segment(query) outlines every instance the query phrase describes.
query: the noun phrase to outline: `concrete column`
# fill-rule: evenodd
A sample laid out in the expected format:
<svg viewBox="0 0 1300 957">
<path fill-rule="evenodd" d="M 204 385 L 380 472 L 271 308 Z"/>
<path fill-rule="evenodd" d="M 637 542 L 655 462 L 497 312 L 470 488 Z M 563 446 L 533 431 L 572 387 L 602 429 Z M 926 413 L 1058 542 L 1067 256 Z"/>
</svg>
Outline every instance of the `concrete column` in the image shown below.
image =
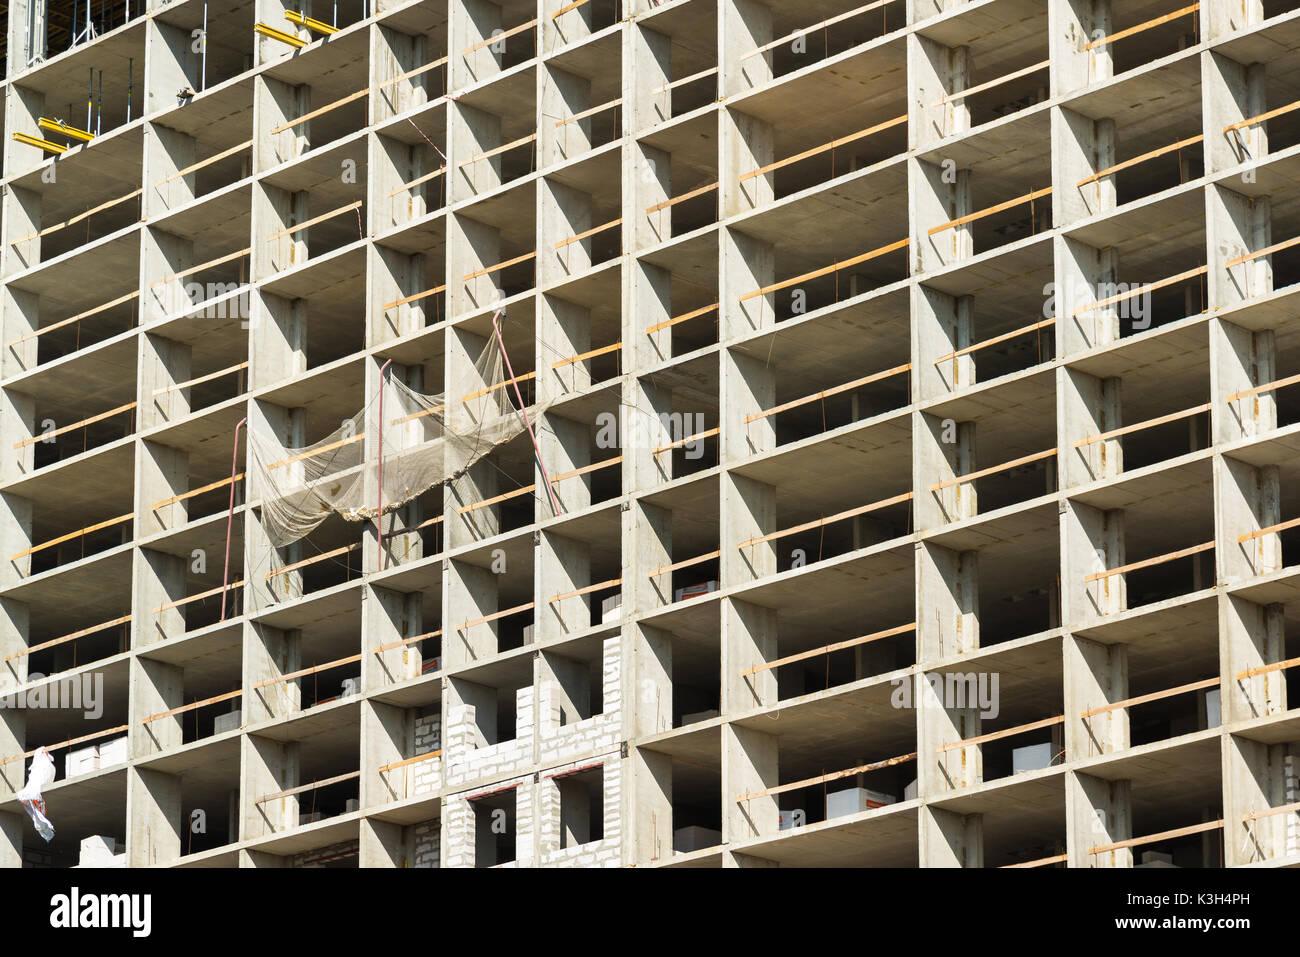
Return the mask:
<svg viewBox="0 0 1300 957">
<path fill-rule="evenodd" d="M 487 40 L 507 26 L 502 21 L 502 8 L 489 0 L 465 0 L 451 8 L 448 23 L 451 47 L 450 70 L 450 88 L 455 89 L 482 82 L 501 72 L 501 63 L 508 42 L 520 42 L 520 34 L 484 46 L 477 45 Z M 470 47 L 478 47 L 466 52 Z"/>
<path fill-rule="evenodd" d="M 137 446 L 134 506 L 137 525 L 136 537 L 144 538 L 162 531 L 181 527 L 189 521 L 189 499 L 173 502 L 154 509 L 154 503 L 168 500 L 187 492 L 189 484 L 189 454 L 182 450 L 151 441 L 141 441 Z"/>
<path fill-rule="evenodd" d="M 301 684 L 295 680 L 277 682 L 260 688 L 254 688 L 259 683 L 301 670 L 301 631 L 277 629 L 265 624 L 245 622 L 243 636 L 242 685 L 244 691 L 242 706 L 244 724 L 251 724 L 292 714 L 301 709 Z"/>
<path fill-rule="evenodd" d="M 1224 128 L 1262 114 L 1267 110 L 1267 83 L 1264 64 L 1244 65 L 1216 51 L 1207 51 L 1201 55 L 1205 135 L 1206 171 L 1208 175 L 1242 166 L 1251 166 L 1267 156 L 1270 150 L 1266 123 L 1256 123 L 1224 133 Z M 1255 5 L 1257 0 L 1245 0 L 1250 4 Z"/>
<path fill-rule="evenodd" d="M 1294 790 L 1294 777 L 1288 782 L 1289 745 L 1283 744 L 1269 745 L 1238 735 L 1227 735 L 1223 742 L 1224 814 L 1223 848 L 1225 867 L 1249 865 L 1292 855 L 1298 850 L 1294 837 L 1296 814 L 1278 814 L 1246 819 L 1251 815 L 1293 802 L 1296 798 L 1287 792 L 1289 782 Z"/>
<path fill-rule="evenodd" d="M 914 417 L 914 473 L 917 477 L 918 489 L 915 502 L 917 530 L 928 530 L 978 515 L 978 500 L 974 482 L 968 481 L 951 484 L 939 489 L 931 489 L 931 485 L 944 483 L 976 471 L 975 440 L 976 424 L 918 412 Z"/>
<path fill-rule="evenodd" d="M 253 280 L 259 280 L 304 263 L 310 258 L 306 231 L 283 232 L 291 227 L 309 220 L 308 190 L 301 190 L 292 192 L 261 182 L 254 184 L 252 220 L 254 238 L 250 260 Z"/>
<path fill-rule="evenodd" d="M 590 237 L 555 248 L 555 244 L 579 235 L 600 224 L 593 221 L 592 197 L 586 192 L 547 180 L 539 186 L 540 212 L 539 246 L 537 264 L 537 282 L 544 287 L 586 272 L 592 265 L 592 244 L 595 237 Z"/>
<path fill-rule="evenodd" d="M 1118 270 L 1118 254 L 1114 248 L 1101 250 L 1066 237 L 1058 237 L 1055 242 L 1056 284 L 1050 305 L 1057 320 L 1056 327 L 1059 353 L 1064 357 L 1116 341 L 1120 338 L 1120 319 L 1116 304 L 1092 309 L 1092 304 L 1110 297 L 1104 293 L 1116 286 Z"/>
<path fill-rule="evenodd" d="M 1114 173 L 1081 186 L 1080 182 L 1117 164 L 1117 134 L 1115 121 L 1109 118 L 1098 120 L 1062 107 L 1052 112 L 1053 166 L 1053 196 L 1054 222 L 1062 226 L 1112 210 L 1117 207 L 1117 178 Z"/>
<path fill-rule="evenodd" d="M 378 123 L 395 116 L 405 114 L 422 106 L 441 92 L 434 85 L 443 76 L 444 70 L 434 70 L 397 82 L 389 82 L 423 66 L 443 51 L 430 51 L 430 38 L 424 35 L 412 36 L 382 24 L 377 24 L 370 34 L 370 85 L 375 94 L 372 98 L 372 122 Z"/>
<path fill-rule="evenodd" d="M 1061 96 L 1113 77 L 1113 52 L 1111 44 L 1103 44 L 1088 50 L 1088 44 L 1113 33 L 1112 0 L 1052 0 L 1049 20 L 1051 33 L 1049 44 L 1053 73 L 1054 95 Z"/>
<path fill-rule="evenodd" d="M 266 801 L 258 801 L 264 796 L 299 786 L 299 743 L 276 741 L 256 735 L 243 735 L 241 740 L 240 805 L 240 841 L 248 841 L 298 826 L 299 794 Z"/>
<path fill-rule="evenodd" d="M 364 644 L 361 671 L 363 691 L 370 691 L 419 677 L 423 662 L 418 642 L 377 652 L 379 648 L 425 633 L 421 593 L 407 593 L 371 585 L 363 605 L 364 626 L 362 636 Z"/>
<path fill-rule="evenodd" d="M 1125 565 L 1124 511 L 1119 509 L 1105 511 L 1077 502 L 1068 502 L 1065 507 L 1066 524 L 1062 560 L 1063 596 L 1065 604 L 1065 621 L 1076 623 L 1125 610 L 1127 606 L 1125 575 L 1115 575 L 1089 582 L 1085 581 L 1086 576 Z"/>
<path fill-rule="evenodd" d="M 180 707 L 184 702 L 183 668 L 141 656 L 131 659 L 129 706 L 131 722 L 130 735 L 131 753 L 133 757 L 144 757 L 180 746 L 183 739 L 183 723 L 189 712 L 168 716 L 144 723 L 144 718 Z"/>
<path fill-rule="evenodd" d="M 400 301 L 442 284 L 439 276 L 444 276 L 443 266 L 436 256 L 420 253 L 408 254 L 377 244 L 371 247 L 367 343 L 372 345 L 415 334 L 428 325 L 433 325 L 445 317 L 437 299 L 446 295 L 437 293 L 409 302 Z M 400 203 L 409 211 L 403 221 L 425 215 L 424 200 L 415 194 Z M 422 164 L 412 162 L 410 178 L 417 178 Z M 392 201 L 395 205 L 401 197 L 394 197 Z"/>
<path fill-rule="evenodd" d="M 755 239 L 735 229 L 725 227 L 720 238 L 722 271 L 719 304 L 719 339 L 724 342 L 776 325 L 775 297 L 792 295 L 789 288 L 745 299 L 740 298 L 772 284 L 775 279 L 775 252 L 772 244 Z"/>
<path fill-rule="evenodd" d="M 260 389 L 307 371 L 306 341 L 307 337 L 307 313 L 305 299 L 290 300 L 258 289 L 253 300 L 254 319 L 250 324 L 250 387 Z"/>
<path fill-rule="evenodd" d="M 1232 34 L 1263 22 L 1265 18 L 1264 0 L 1231 0 L 1231 2 L 1210 3 L 1203 5 L 1200 11 L 1203 37 L 1213 40 Z"/>
<path fill-rule="evenodd" d="M 135 550 L 133 559 L 132 592 L 133 617 L 131 623 L 132 647 L 138 648 L 183 635 L 186 630 L 186 606 L 174 604 L 187 596 L 187 561 L 181 557 L 147 548 Z"/>
<path fill-rule="evenodd" d="M 540 115 L 551 122 L 540 122 L 538 129 L 538 168 L 546 168 L 584 154 L 592 148 L 592 121 L 610 122 L 610 117 L 604 113 L 557 125 L 562 120 L 579 114 L 599 104 L 592 101 L 591 82 L 589 78 L 571 73 L 552 65 L 542 65 L 543 79 L 540 94 Z M 560 185 L 547 182 L 548 186 Z"/>
<path fill-rule="evenodd" d="M 30 500 L 9 493 L 0 493 L 0 548 L 6 550 L 5 557 L 25 551 L 33 546 L 33 507 Z M 20 558 L 7 560 L 0 565 L 0 582 L 6 585 L 16 584 L 31 573 L 32 556 L 28 554 Z"/>
<path fill-rule="evenodd" d="M 632 705 L 633 722 L 631 735 L 637 739 L 671 730 L 673 721 L 672 634 L 654 627 L 637 624 L 632 626 L 634 631 L 634 675 Z"/>
<path fill-rule="evenodd" d="M 1268 391 L 1226 400 L 1230 397 L 1267 384 L 1277 379 L 1277 356 L 1276 337 L 1273 330 L 1253 331 L 1221 319 L 1210 321 L 1211 393 L 1215 398 L 1210 416 L 1215 442 L 1231 442 L 1272 432 L 1278 427 L 1277 392 Z"/>
<path fill-rule="evenodd" d="M 918 543 L 916 547 L 918 570 L 916 604 L 918 610 L 917 643 L 919 661 L 934 661 L 972 652 L 979 647 L 978 592 L 978 552 L 959 552 L 937 545 Z"/>
<path fill-rule="evenodd" d="M 775 705 L 778 701 L 777 670 L 770 669 L 749 675 L 742 674 L 749 669 L 778 658 L 778 615 L 776 610 L 736 599 L 724 601 L 722 635 L 722 678 L 721 689 L 722 713 L 729 714 Z"/>
<path fill-rule="evenodd" d="M 1208 280 L 1209 304 L 1211 308 L 1228 308 L 1245 301 L 1267 295 L 1273 290 L 1272 256 L 1267 256 L 1230 266 L 1229 262 L 1271 245 L 1271 204 L 1268 196 L 1250 197 L 1221 186 L 1206 189 L 1208 243 L 1210 252 Z M 1201 311 L 1193 308 L 1187 314 Z"/>
<path fill-rule="evenodd" d="M 983 847 L 982 816 L 977 814 L 964 815 L 938 807 L 922 806 L 920 813 L 920 863 L 922 867 L 975 868 L 983 867 Z"/>
<path fill-rule="evenodd" d="M 539 371 L 537 385 L 539 400 L 543 402 L 586 390 L 591 384 L 590 364 L 586 361 L 569 363 L 557 368 L 552 367 L 560 358 L 584 354 L 592 348 L 590 309 L 552 295 L 541 295 L 538 300 L 538 342 L 536 367 Z"/>
<path fill-rule="evenodd" d="M 1068 760 L 1073 761 L 1125 750 L 1130 746 L 1129 715 L 1126 709 L 1111 710 L 1084 718 L 1083 712 L 1124 700 L 1129 696 L 1127 645 L 1109 645 L 1076 636 L 1067 636 L 1064 641 L 1065 715 L 1065 742 Z"/>
<path fill-rule="evenodd" d="M 363 868 L 397 868 L 407 866 L 410 859 L 408 844 L 404 837 L 405 830 L 402 825 L 371 818 L 363 818 L 360 822 L 358 867 Z"/>
<path fill-rule="evenodd" d="M 741 459 L 776 448 L 776 430 L 775 417 L 769 416 L 746 423 L 746 418 L 776 406 L 776 366 L 731 350 L 723 350 L 722 401 L 723 419 L 721 430 L 722 460 Z"/>
<path fill-rule="evenodd" d="M 0 748 L 6 756 L 21 753 L 27 750 L 26 714 L 23 710 L 6 707 L 0 709 Z M 0 796 L 8 796 L 21 789 L 25 784 L 26 767 L 28 762 L 24 760 L 11 762 L 0 766 Z M 22 818 L 24 826 L 30 826 L 30 821 L 24 811 Z"/>
<path fill-rule="evenodd" d="M 772 124 L 738 111 L 729 109 L 723 111 L 721 118 L 721 152 L 722 162 L 719 186 L 723 215 L 729 217 L 738 215 L 769 203 L 774 199 L 775 172 L 740 178 L 775 161 L 775 128 Z"/>
<path fill-rule="evenodd" d="M 284 547 L 273 547 L 263 528 L 260 513 L 245 523 L 245 569 L 266 569 L 259 574 L 250 572 L 246 585 L 251 597 L 252 607 L 259 608 L 302 595 L 302 574 L 300 569 L 284 572 L 279 570 L 302 560 L 303 544 L 301 540 Z M 260 401 L 250 403 L 248 430 L 274 435 L 285 449 L 302 448 L 307 445 L 305 430 L 306 422 L 306 408 L 291 409 Z M 276 469 L 276 480 L 282 488 L 292 488 L 306 481 L 303 461 L 285 463 Z M 256 469 L 250 469 L 247 490 L 248 500 L 255 501 L 275 494 L 269 483 L 264 488 Z M 267 572 L 276 573 L 267 578 Z"/>
<path fill-rule="evenodd" d="M 653 29 L 651 25 L 634 24 L 631 30 L 630 83 L 625 84 L 623 114 L 626 130 L 634 134 L 671 118 L 671 92 L 657 92 L 672 81 L 671 59 L 672 47 L 671 37 Z"/>
<path fill-rule="evenodd" d="M 670 510 L 639 501 L 633 503 L 625 514 L 624 531 L 634 546 L 633 578 L 630 590 L 625 588 L 624 593 L 633 602 L 629 614 L 642 614 L 671 603 L 673 598 L 672 575 L 669 571 L 651 577 L 650 572 L 673 565 L 672 550 L 672 515 Z"/>
<path fill-rule="evenodd" d="M 177 91 L 184 90 L 201 91 L 203 87 L 201 52 L 194 49 L 195 39 L 189 29 L 167 23 L 159 19 L 148 18 L 145 28 L 145 61 L 148 66 L 145 76 L 144 103 L 140 115 L 152 115 L 177 105 Z"/>
<path fill-rule="evenodd" d="M 632 328 L 629 341 L 625 339 L 624 350 L 625 368 L 629 370 L 641 370 L 659 363 L 672 355 L 672 326 L 649 333 L 645 331 L 672 318 L 672 276 L 669 270 L 642 260 L 637 260 L 628 265 L 631 271 L 631 287 L 629 293 L 631 300 Z"/>
<path fill-rule="evenodd" d="M 1236 596 L 1223 596 L 1219 608 L 1219 622 L 1222 689 L 1221 699 L 1222 719 L 1225 725 L 1280 714 L 1288 709 L 1286 670 L 1262 670 L 1286 659 L 1284 608 L 1282 604 L 1260 605 Z"/>
<path fill-rule="evenodd" d="M 1062 470 L 1061 485 L 1065 488 L 1089 484 L 1117 476 L 1123 472 L 1124 465 L 1122 441 L 1120 437 L 1091 442 L 1079 447 L 1076 443 L 1120 428 L 1123 424 L 1121 394 L 1123 381 L 1116 377 L 1102 379 L 1070 367 L 1061 367 L 1058 373 L 1059 434 L 1063 451 L 1059 458 Z"/>
<path fill-rule="evenodd" d="M 954 297 L 924 285 L 916 285 L 912 287 L 913 341 L 912 377 L 915 391 L 921 401 L 936 398 L 976 384 L 977 376 L 974 354 L 968 354 L 937 363 L 937 359 L 972 345 L 974 340 L 974 296 Z"/>
<path fill-rule="evenodd" d="M 27 338 L 40 327 L 40 296 L 7 285 L 0 296 L 0 332 L 3 336 L 5 347 L 0 352 L 0 372 L 6 377 L 15 376 L 35 367 L 38 361 L 38 339 L 34 337 Z M 5 220 L 9 215 L 7 211 L 17 190 L 11 187 L 0 201 L 6 204 Z M 18 255 L 15 251 L 14 255 L 1 257 L 6 265 L 13 264 Z M 13 453 L 12 449 L 4 458 L 6 462 Z M 26 264 L 20 263 L 21 268 L 26 268 Z"/>
<path fill-rule="evenodd" d="M 181 777 L 141 767 L 127 768 L 126 818 L 128 829 L 126 840 L 126 867 L 145 867 L 169 863 L 181 856 L 182 834 Z"/>
<path fill-rule="evenodd" d="M 775 835 L 779 830 L 779 808 L 777 794 L 740 800 L 742 796 L 779 785 L 779 759 L 778 736 L 728 723 L 722 726 L 722 800 L 723 804 L 722 827 L 724 844 L 732 844 L 758 837 Z"/>
<path fill-rule="evenodd" d="M 254 123 L 253 150 L 254 172 L 261 173 L 301 156 L 310 148 L 310 120 L 287 129 L 272 133 L 285 124 L 311 111 L 311 91 L 308 85 L 293 85 L 264 74 L 254 77 Z"/>
<path fill-rule="evenodd" d="M 1067 851 L 1069 867 L 1098 868 L 1133 867 L 1133 849 L 1126 848 L 1095 854 L 1088 853 L 1093 848 L 1132 839 L 1130 784 L 1128 780 L 1113 781 L 1078 772 L 1066 772 Z"/>
<path fill-rule="evenodd" d="M 141 431 L 184 418 L 191 410 L 189 389 L 174 387 L 192 378 L 192 346 L 155 335 L 145 334 L 139 337 L 138 390 L 139 427 Z"/>
<path fill-rule="evenodd" d="M 496 653 L 498 620 L 465 625 L 498 611 L 498 578 L 489 569 L 464 562 L 452 561 L 447 570 L 449 580 L 448 605 L 443 617 L 444 623 L 443 650 L 444 668 L 459 667 Z"/>
<path fill-rule="evenodd" d="M 969 52 L 967 47 L 947 47 L 918 33 L 911 33 L 907 39 L 909 86 L 910 90 L 909 147 L 915 149 L 923 148 L 946 138 L 970 130 L 971 123 L 969 106 L 964 98 L 948 99 L 951 95 L 964 91 L 969 85 Z"/>
<path fill-rule="evenodd" d="M 590 595 L 575 595 L 555 601 L 549 600 L 558 595 L 564 595 L 592 584 L 590 546 L 587 542 L 544 531 L 540 536 L 541 541 L 537 571 L 540 600 L 536 621 L 535 641 L 545 642 L 566 637 L 586 630 L 591 624 Z M 570 511 L 577 509 L 566 504 Z"/>
<path fill-rule="evenodd" d="M 909 179 L 909 195 L 912 211 L 909 221 L 913 232 L 911 239 L 911 260 L 915 272 L 931 272 L 974 256 L 974 223 L 952 226 L 932 235 L 930 230 L 973 213 L 970 170 L 957 168 L 955 163 L 940 166 L 914 159 L 908 165 Z"/>
<path fill-rule="evenodd" d="M 6 661 L 2 660 L 7 656 L 26 649 L 30 641 L 30 609 L 27 603 L 0 597 L 0 691 L 13 688 L 26 682 L 29 669 L 29 658 L 25 656 Z"/>
<path fill-rule="evenodd" d="M 777 531 L 776 488 L 737 473 L 727 472 L 722 476 L 720 584 L 724 589 L 776 574 L 778 569 L 778 541 L 774 540 L 738 548 L 743 543 Z"/>
<path fill-rule="evenodd" d="M 952 684 L 944 671 L 922 672 L 917 678 L 915 704 L 918 711 L 918 792 L 921 796 L 931 798 L 978 785 L 983 780 L 982 761 L 982 746 L 977 744 L 959 747 L 941 748 L 981 735 L 981 718 L 978 703 L 970 707 L 953 707 L 954 700 L 946 700 L 948 687 Z"/>
<path fill-rule="evenodd" d="M 1280 533 L 1271 532 L 1243 542 L 1239 540 L 1242 535 L 1253 534 L 1282 523 L 1280 474 L 1278 466 L 1255 467 L 1234 458 L 1224 456 L 1215 458 L 1214 464 L 1218 479 L 1215 483 L 1219 531 L 1217 537 L 1221 545 L 1216 551 L 1219 580 L 1232 582 L 1280 571 L 1284 565 Z"/>
<path fill-rule="evenodd" d="M 719 95 L 723 99 L 761 85 L 773 77 L 770 57 L 761 55 L 742 58 L 746 54 L 775 39 L 772 8 L 758 0 L 735 0 L 719 5 L 719 25 L 720 58 Z"/>
<path fill-rule="evenodd" d="M 361 776 L 359 786 L 359 805 L 363 810 L 407 797 L 409 792 L 402 787 L 410 770 L 409 766 L 380 773 L 378 767 L 403 760 L 414 736 L 412 712 L 407 709 L 371 700 L 361 702 Z"/>
<path fill-rule="evenodd" d="M 474 158 L 505 143 L 501 117 L 463 103 L 455 103 L 449 110 L 447 127 L 448 185 L 448 203 L 459 203 L 476 195 L 493 189 L 502 183 L 502 153 L 481 159 Z"/>
<path fill-rule="evenodd" d="M 156 228 L 145 228 L 141 234 L 141 272 L 145 288 L 140 297 L 141 325 L 172 317 L 192 304 L 186 287 L 187 279 L 178 278 L 178 274 L 197 263 L 192 240 L 175 236 Z"/>
<path fill-rule="evenodd" d="M 143 218 L 150 219 L 158 217 L 195 199 L 197 194 L 197 172 L 175 175 L 197 163 L 197 140 L 193 137 L 157 123 L 145 123 L 144 128 L 145 158 L 144 163 L 148 188 L 143 190 L 141 202 Z"/>
<path fill-rule="evenodd" d="M 27 443 L 16 449 L 11 446 L 36 436 L 40 432 L 48 432 L 56 427 L 51 418 L 37 422 L 35 398 L 7 388 L 0 390 L 0 425 L 7 438 L 12 437 L 13 441 L 0 457 L 0 481 L 9 482 L 27 475 L 35 470 L 35 455 L 36 443 Z M 44 441 L 58 441 L 47 437 Z"/>
<path fill-rule="evenodd" d="M 28 822 L 26 814 L 0 813 L 0 868 L 21 868 L 23 861 L 23 839 L 24 827 Z"/>
</svg>

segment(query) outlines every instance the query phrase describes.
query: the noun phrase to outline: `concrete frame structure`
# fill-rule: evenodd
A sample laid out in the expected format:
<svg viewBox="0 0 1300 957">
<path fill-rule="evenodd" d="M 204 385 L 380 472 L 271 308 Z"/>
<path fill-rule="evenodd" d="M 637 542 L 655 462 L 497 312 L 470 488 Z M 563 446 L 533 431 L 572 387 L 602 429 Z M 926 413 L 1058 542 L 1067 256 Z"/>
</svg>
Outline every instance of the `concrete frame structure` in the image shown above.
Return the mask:
<svg viewBox="0 0 1300 957">
<path fill-rule="evenodd" d="M 112 836 L 129 866 L 1136 866 L 1151 852 L 1180 866 L 1300 864 L 1295 758 L 1300 741 L 1300 481 L 1300 233 L 1300 0 L 814 0 L 796 5 L 745 0 L 355 0 L 299 6 L 274 0 L 118 4 L 101 34 L 62 52 L 42 37 L 59 0 L 18 0 L 7 7 L 0 312 L 0 613 L 0 864 L 75 865 L 81 838 Z M 382 367 L 414 388 L 455 397 L 493 387 L 474 368 L 499 308 L 518 386 L 551 403 L 539 424 L 540 456 L 524 435 L 385 518 L 382 557 L 374 523 L 331 519 L 293 547 L 271 548 L 243 474 L 244 419 L 297 447 L 320 439 L 377 395 Z M 31 749 L 55 744 L 60 777 L 45 795 L 58 833 L 45 846 L 14 799 Z M 101 713 L 48 705 L 66 688 L 98 695 Z M 1019 770 L 1026 745 L 1046 746 L 1047 761 Z M 85 77 L 98 83 L 78 142 Z M 560 502 L 553 514 L 538 457 Z"/>
</svg>

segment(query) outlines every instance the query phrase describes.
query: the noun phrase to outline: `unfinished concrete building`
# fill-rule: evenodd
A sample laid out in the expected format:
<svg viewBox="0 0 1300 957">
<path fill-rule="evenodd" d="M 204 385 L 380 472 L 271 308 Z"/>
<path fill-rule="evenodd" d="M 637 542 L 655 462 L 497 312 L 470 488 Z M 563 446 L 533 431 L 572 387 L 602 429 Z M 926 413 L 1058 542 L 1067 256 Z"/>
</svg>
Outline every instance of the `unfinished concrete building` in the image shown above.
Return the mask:
<svg viewBox="0 0 1300 957">
<path fill-rule="evenodd" d="M 1300 498 L 1300 228 L 1300 0 L 305 0 L 9 0 L 4 45 L 0 450 L 0 861 L 9 866 L 717 866 L 1214 867 L 1300 863 Z M 44 841 L 16 795 L 41 747 L 58 768 L 42 797 L 56 833 Z M 469 448 L 457 464 L 414 468 L 428 421 Z M 504 404 L 497 433 L 474 410 L 485 395 Z"/>
</svg>

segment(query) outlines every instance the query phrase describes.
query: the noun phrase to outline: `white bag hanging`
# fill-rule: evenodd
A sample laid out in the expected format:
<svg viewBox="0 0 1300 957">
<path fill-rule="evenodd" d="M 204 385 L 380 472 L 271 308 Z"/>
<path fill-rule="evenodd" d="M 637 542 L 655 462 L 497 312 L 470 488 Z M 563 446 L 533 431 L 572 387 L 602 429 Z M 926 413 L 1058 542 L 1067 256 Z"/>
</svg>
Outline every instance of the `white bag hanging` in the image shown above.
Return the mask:
<svg viewBox="0 0 1300 957">
<path fill-rule="evenodd" d="M 28 773 L 27 783 L 16 795 L 17 800 L 26 808 L 32 819 L 36 831 L 47 843 L 54 835 L 53 825 L 45 815 L 45 806 L 42 796 L 42 789 L 52 783 L 55 777 L 55 766 L 48 748 L 40 747 L 34 755 Z"/>
</svg>

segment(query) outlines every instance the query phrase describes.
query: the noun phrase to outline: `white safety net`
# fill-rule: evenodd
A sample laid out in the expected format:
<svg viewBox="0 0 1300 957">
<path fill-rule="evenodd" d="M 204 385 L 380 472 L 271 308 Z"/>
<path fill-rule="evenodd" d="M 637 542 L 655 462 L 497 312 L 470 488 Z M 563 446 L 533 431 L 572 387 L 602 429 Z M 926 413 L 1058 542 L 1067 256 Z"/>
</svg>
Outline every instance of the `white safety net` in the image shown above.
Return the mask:
<svg viewBox="0 0 1300 957">
<path fill-rule="evenodd" d="M 250 426 L 248 456 L 252 494 L 260 499 L 262 524 L 272 545 L 282 547 L 304 538 L 333 513 L 351 521 L 375 518 L 381 503 L 386 514 L 440 483 L 455 479 L 496 447 L 525 431 L 525 422 L 515 400 L 515 385 L 508 380 L 495 339 L 490 339 L 475 365 L 482 387 L 455 397 L 419 393 L 391 375 L 384 375 L 382 411 L 377 394 L 357 413 L 315 444 L 300 448 L 287 447 L 265 428 Z M 535 423 L 543 407 L 535 404 L 527 407 L 528 420 Z"/>
</svg>

